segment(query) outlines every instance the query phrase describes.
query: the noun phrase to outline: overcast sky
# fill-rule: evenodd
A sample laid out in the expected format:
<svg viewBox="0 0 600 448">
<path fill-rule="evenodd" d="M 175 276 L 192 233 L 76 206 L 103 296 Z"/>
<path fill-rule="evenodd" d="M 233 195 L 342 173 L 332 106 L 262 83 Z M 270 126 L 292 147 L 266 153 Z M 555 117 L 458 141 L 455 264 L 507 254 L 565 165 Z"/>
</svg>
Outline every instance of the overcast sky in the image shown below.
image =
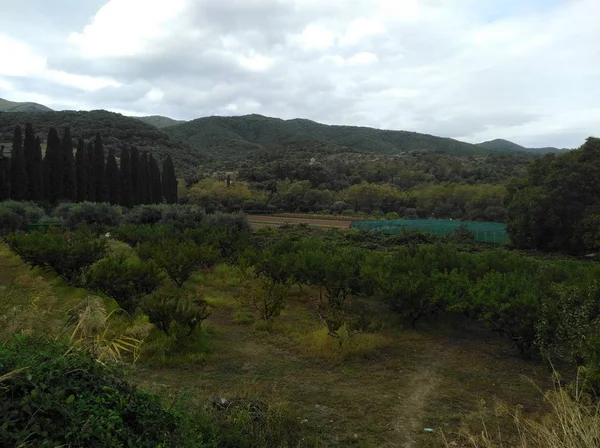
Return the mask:
<svg viewBox="0 0 600 448">
<path fill-rule="evenodd" d="M 284 118 L 307 118 L 330 124 L 366 125 L 381 128 L 418 131 L 475 142 L 503 137 L 528 146 L 577 147 L 590 135 L 600 135 L 600 0 L 0 0 L 0 97 L 15 101 L 35 101 L 56 109 L 107 109 L 131 115 L 164 115 L 184 120 L 210 115 L 237 115 L 253 113 Z"/>
</svg>

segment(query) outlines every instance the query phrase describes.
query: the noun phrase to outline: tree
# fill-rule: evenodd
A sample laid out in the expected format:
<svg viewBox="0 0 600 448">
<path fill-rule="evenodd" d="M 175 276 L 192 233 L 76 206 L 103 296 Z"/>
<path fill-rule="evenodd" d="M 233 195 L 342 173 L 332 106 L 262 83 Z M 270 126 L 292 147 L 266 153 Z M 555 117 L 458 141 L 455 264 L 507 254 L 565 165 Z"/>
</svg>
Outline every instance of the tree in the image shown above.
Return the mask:
<svg viewBox="0 0 600 448">
<path fill-rule="evenodd" d="M 132 199 L 133 205 L 138 205 L 142 203 L 141 196 L 141 169 L 140 167 L 141 163 L 139 151 L 134 146 L 131 150 L 131 181 Z"/>
<path fill-rule="evenodd" d="M 86 158 L 87 172 L 87 183 L 86 187 L 87 191 L 87 200 L 91 202 L 97 202 L 96 187 L 96 173 L 94 167 L 94 144 L 91 140 L 87 145 L 85 154 Z"/>
<path fill-rule="evenodd" d="M 121 174 L 115 158 L 115 152 L 113 148 L 110 148 L 109 150 L 106 167 L 106 176 L 109 195 L 109 200 L 111 204 L 115 205 L 119 205 L 121 202 Z"/>
<path fill-rule="evenodd" d="M 177 179 L 176 179 L 174 167 L 172 159 L 170 155 L 168 155 L 163 162 L 162 183 L 163 196 L 168 204 L 172 204 L 177 203 Z"/>
<path fill-rule="evenodd" d="M 140 245 L 138 248 L 138 253 L 141 258 L 145 260 L 151 260 L 159 267 L 164 270 L 169 277 L 178 287 L 182 287 L 184 283 L 188 280 L 192 273 L 202 268 L 206 268 L 211 266 L 218 261 L 219 255 L 217 251 L 214 247 L 207 245 L 200 245 L 190 240 L 163 239 L 159 241 L 155 241 Z"/>
<path fill-rule="evenodd" d="M 600 175 L 600 139 L 590 137 L 579 149 L 556 156 L 551 155 L 537 160 L 529 166 L 527 178 L 513 183 L 509 187 L 508 202 L 507 230 L 516 247 L 579 254 L 600 249 L 600 233 L 596 224 L 600 217 Z"/>
<path fill-rule="evenodd" d="M 139 304 L 142 297 L 152 293 L 162 283 L 162 276 L 159 268 L 152 262 L 145 262 L 138 259 L 128 258 L 123 254 L 106 258 L 94 265 L 89 274 L 89 283 L 91 287 L 102 292 L 115 300 L 122 309 L 129 313 L 133 313 Z"/>
<path fill-rule="evenodd" d="M 71 131 L 69 127 L 64 128 L 61 150 L 61 162 L 63 166 L 62 177 L 62 181 L 61 198 L 70 201 L 74 201 L 76 198 L 75 165 L 73 155 L 73 149 Z"/>
<path fill-rule="evenodd" d="M 9 181 L 10 173 L 9 174 L 10 159 L 4 156 L 4 152 L 5 148 L 3 144 L 0 147 L 0 201 L 3 201 L 9 199 L 10 193 L 10 185 Z"/>
<path fill-rule="evenodd" d="M 147 152 L 143 152 L 140 159 L 139 170 L 139 176 L 138 183 L 139 181 L 140 201 L 141 204 L 147 204 L 151 203 L 151 190 L 149 186 L 149 165 Z"/>
<path fill-rule="evenodd" d="M 156 159 L 155 160 L 151 153 L 149 156 L 149 165 L 151 184 L 151 193 L 152 203 L 162 203 L 163 197 L 161 177 L 160 171 Z"/>
<path fill-rule="evenodd" d="M 54 233 L 37 231 L 29 234 L 18 233 L 10 235 L 7 239 L 8 246 L 27 263 L 45 269 L 51 269 L 68 283 L 80 285 L 83 276 L 88 268 L 103 257 L 107 249 L 106 240 L 94 236 L 84 231 Z"/>
<path fill-rule="evenodd" d="M 41 143 L 39 137 L 35 136 L 31 123 L 27 123 L 25 128 L 24 153 L 28 182 L 28 199 L 34 201 L 41 201 L 43 198 L 43 171 L 41 149 Z"/>
<path fill-rule="evenodd" d="M 46 198 L 50 203 L 55 204 L 61 197 L 63 174 L 63 164 L 60 157 L 61 151 L 61 143 L 59 135 L 55 128 L 51 128 L 48 133 L 46 154 L 44 160 L 44 182 L 46 194 Z"/>
<path fill-rule="evenodd" d="M 104 149 L 102 139 L 99 133 L 97 133 L 94 142 L 94 162 L 93 166 L 95 185 L 95 202 L 108 202 L 108 189 L 107 185 L 105 164 Z"/>
<path fill-rule="evenodd" d="M 121 176 L 121 204 L 125 207 L 129 208 L 133 207 L 132 174 L 131 157 L 130 152 L 128 148 L 123 148 L 121 151 L 121 164 L 120 168 Z"/>
<path fill-rule="evenodd" d="M 88 180 L 89 173 L 88 162 L 88 158 L 85 145 L 83 139 L 79 139 L 75 158 L 76 172 L 76 185 L 77 183 L 76 192 L 77 192 L 76 197 L 77 202 L 89 201 Z"/>
<path fill-rule="evenodd" d="M 18 201 L 22 201 L 27 199 L 27 174 L 22 146 L 23 142 L 21 128 L 20 126 L 16 126 L 14 132 L 12 149 L 11 153 L 10 174 L 11 196 L 12 199 Z"/>
</svg>

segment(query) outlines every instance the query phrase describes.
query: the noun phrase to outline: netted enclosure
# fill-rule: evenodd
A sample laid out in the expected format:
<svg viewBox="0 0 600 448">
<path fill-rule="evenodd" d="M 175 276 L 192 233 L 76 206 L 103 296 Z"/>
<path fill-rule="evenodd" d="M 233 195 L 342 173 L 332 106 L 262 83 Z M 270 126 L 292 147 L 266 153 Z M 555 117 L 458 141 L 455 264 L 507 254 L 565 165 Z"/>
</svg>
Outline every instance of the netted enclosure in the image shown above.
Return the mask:
<svg viewBox="0 0 600 448">
<path fill-rule="evenodd" d="M 466 227 L 473 235 L 476 241 L 483 242 L 501 244 L 507 244 L 509 240 L 506 230 L 506 225 L 501 223 L 446 220 L 381 220 L 377 221 L 352 221 L 351 228 L 374 231 L 392 234 L 398 234 L 403 232 L 416 230 L 441 236 L 447 236 L 452 234 L 462 225 Z"/>
</svg>

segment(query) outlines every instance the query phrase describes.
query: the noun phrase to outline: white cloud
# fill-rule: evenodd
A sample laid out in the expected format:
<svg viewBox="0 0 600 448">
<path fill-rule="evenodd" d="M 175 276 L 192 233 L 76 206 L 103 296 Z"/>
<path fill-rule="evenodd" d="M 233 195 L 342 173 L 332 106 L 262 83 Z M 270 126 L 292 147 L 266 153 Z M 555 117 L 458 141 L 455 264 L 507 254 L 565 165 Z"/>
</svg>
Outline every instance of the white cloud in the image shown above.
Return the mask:
<svg viewBox="0 0 600 448">
<path fill-rule="evenodd" d="M 162 38 L 167 37 L 173 30 L 169 30 L 168 26 L 171 21 L 182 13 L 186 4 L 186 0 L 110 0 L 97 12 L 92 22 L 80 33 L 70 33 L 69 42 L 76 45 L 85 57 L 132 56 L 146 50 L 152 50 L 151 44 Z"/>
<path fill-rule="evenodd" d="M 599 0 L 577 0 L 484 2 L 476 0 L 110 0 L 86 23 L 75 23 L 67 43 L 42 57 L 31 41 L 23 42 L 6 33 L 0 36 L 0 49 L 18 63 L 0 65 L 0 90 L 46 95 L 55 103 L 64 103 L 64 86 L 75 87 L 77 94 L 67 98 L 83 108 L 107 108 L 188 118 L 217 113 L 238 114 L 257 112 L 272 116 L 309 118 L 333 124 L 358 124 L 431 133 L 474 141 L 495 138 L 512 138 L 527 145 L 577 145 L 599 128 L 598 103 L 600 96 L 600 29 L 596 23 L 600 13 Z M 44 91 L 31 86 L 44 79 Z M 56 94 L 46 88 L 49 82 L 57 85 Z M 7 28 L 0 16 L 0 29 Z M 56 0 L 57 8 L 67 0 Z M 21 85 L 29 79 L 30 89 Z"/>
</svg>

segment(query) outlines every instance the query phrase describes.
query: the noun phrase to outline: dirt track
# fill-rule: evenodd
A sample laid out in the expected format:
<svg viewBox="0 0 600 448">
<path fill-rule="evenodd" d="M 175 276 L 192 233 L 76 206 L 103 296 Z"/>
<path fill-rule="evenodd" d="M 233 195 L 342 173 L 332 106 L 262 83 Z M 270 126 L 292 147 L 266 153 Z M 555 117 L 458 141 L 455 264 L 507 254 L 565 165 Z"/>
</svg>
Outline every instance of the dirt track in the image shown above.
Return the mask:
<svg viewBox="0 0 600 448">
<path fill-rule="evenodd" d="M 257 224 L 261 226 L 275 226 L 282 225 L 286 223 L 295 224 L 299 224 L 304 223 L 315 226 L 325 227 L 346 228 L 350 228 L 351 221 L 347 220 L 314 219 L 308 218 L 301 218 L 277 216 L 266 216 L 248 215 L 248 220 L 250 224 Z"/>
</svg>

